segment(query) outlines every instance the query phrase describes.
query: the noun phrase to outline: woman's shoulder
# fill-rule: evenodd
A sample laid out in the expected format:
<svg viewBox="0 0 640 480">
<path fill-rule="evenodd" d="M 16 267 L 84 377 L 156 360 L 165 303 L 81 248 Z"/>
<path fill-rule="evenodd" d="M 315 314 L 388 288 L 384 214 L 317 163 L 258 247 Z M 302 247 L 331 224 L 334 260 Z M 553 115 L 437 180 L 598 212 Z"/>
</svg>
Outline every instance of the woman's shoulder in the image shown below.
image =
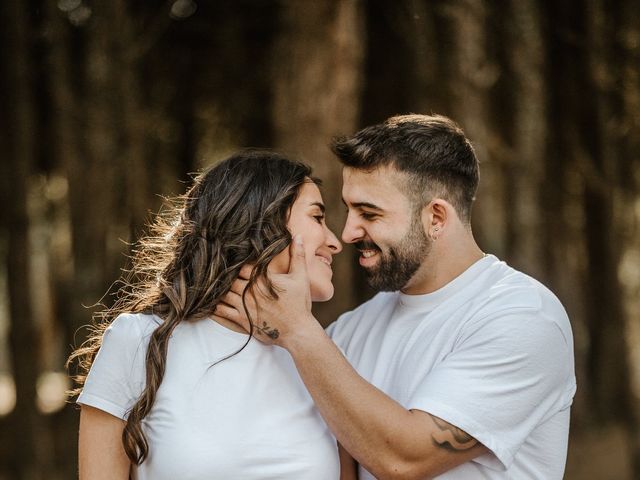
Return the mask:
<svg viewBox="0 0 640 480">
<path fill-rule="evenodd" d="M 145 382 L 145 361 L 150 335 L 157 326 L 159 319 L 155 316 L 136 313 L 124 313 L 117 316 L 104 331 L 100 348 L 93 362 L 82 391 L 77 403 L 90 405 L 105 411 L 122 419 L 126 418 L 127 413 L 144 388 Z"/>
<path fill-rule="evenodd" d="M 140 313 L 122 313 L 115 318 L 109 326 L 105 329 L 104 337 L 111 337 L 111 340 L 121 343 L 126 344 L 134 343 L 139 344 L 140 341 L 148 338 L 151 334 L 161 323 L 161 319 L 155 315 Z"/>
</svg>

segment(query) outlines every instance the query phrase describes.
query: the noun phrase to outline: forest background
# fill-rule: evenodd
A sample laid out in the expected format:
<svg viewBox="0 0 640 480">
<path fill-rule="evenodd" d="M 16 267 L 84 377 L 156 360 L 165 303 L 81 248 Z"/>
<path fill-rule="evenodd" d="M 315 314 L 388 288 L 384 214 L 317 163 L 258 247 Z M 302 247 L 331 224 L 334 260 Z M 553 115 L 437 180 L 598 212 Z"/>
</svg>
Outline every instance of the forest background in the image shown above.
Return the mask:
<svg viewBox="0 0 640 480">
<path fill-rule="evenodd" d="M 398 113 L 442 113 L 459 121 L 474 144 L 481 163 L 481 183 L 472 226 L 482 248 L 547 284 L 561 298 L 569 313 L 574 330 L 578 387 L 573 409 L 566 479 L 640 479 L 640 2 L 633 0 L 394 0 L 169 0 L 9 0 L 0 2 L 0 201 L 0 479 L 75 479 L 78 410 L 63 400 L 68 385 L 64 359 L 83 339 L 96 302 L 110 303 L 112 296 L 104 295 L 126 265 L 132 244 L 165 197 L 183 192 L 191 174 L 242 147 L 272 147 L 309 162 L 322 179 L 330 226 L 339 233 L 345 216 L 340 199 L 341 173 L 327 146 L 333 135 L 348 134 Z M 315 311 L 324 325 L 370 296 L 349 246 L 335 261 L 336 298 Z"/>
</svg>

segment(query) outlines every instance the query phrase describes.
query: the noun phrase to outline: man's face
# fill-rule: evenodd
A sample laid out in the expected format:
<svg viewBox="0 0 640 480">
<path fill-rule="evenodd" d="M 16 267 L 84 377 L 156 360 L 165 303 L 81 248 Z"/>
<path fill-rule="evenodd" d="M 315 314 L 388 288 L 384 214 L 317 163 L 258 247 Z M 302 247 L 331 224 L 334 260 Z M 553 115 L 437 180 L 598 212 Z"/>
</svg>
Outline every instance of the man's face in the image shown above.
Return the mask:
<svg viewBox="0 0 640 480">
<path fill-rule="evenodd" d="M 370 172 L 345 167 L 343 171 L 343 199 L 349 211 L 342 235 L 343 242 L 353 243 L 360 252 L 359 263 L 365 269 L 369 284 L 375 289 L 381 291 L 391 291 L 404 289 L 427 257 L 431 247 L 431 242 L 425 234 L 419 210 L 414 207 L 407 196 L 402 190 L 407 178 L 405 174 L 392 167 L 382 167 Z"/>
</svg>

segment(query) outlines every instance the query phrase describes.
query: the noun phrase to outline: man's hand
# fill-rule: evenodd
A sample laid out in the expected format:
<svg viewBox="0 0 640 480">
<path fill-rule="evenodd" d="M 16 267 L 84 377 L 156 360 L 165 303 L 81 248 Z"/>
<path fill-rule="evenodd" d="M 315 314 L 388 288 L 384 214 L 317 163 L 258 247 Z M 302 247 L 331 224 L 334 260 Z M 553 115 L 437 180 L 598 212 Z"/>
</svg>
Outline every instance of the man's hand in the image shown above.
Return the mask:
<svg viewBox="0 0 640 480">
<path fill-rule="evenodd" d="M 222 298 L 214 313 L 213 318 L 221 318 L 234 322 L 249 332 L 250 326 L 242 299 L 244 293 L 245 302 L 251 319 L 256 337 L 265 343 L 274 343 L 287 349 L 287 344 L 295 335 L 303 334 L 306 328 L 317 328 L 318 324 L 311 312 L 311 301 L 304 249 L 301 235 L 296 235 L 290 247 L 291 258 L 289 272 L 284 274 L 269 273 L 269 277 L 278 295 L 278 300 L 271 298 L 262 280 L 258 280 L 254 286 L 245 294 L 252 267 L 246 264 L 242 269 L 239 277 L 232 285 L 230 292 Z"/>
</svg>

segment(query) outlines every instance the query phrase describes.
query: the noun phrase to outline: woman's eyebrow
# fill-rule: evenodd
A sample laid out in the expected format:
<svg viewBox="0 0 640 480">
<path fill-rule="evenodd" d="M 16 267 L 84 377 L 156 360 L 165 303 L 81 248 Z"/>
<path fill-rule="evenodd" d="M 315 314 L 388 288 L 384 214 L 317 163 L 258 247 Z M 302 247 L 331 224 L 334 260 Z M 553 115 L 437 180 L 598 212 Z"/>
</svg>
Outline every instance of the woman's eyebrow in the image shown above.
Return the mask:
<svg viewBox="0 0 640 480">
<path fill-rule="evenodd" d="M 326 207 L 325 209 L 325 205 L 320 202 L 313 202 L 309 204 L 311 205 L 309 206 L 316 206 L 320 209 L 322 213 L 325 213 Z"/>
</svg>

